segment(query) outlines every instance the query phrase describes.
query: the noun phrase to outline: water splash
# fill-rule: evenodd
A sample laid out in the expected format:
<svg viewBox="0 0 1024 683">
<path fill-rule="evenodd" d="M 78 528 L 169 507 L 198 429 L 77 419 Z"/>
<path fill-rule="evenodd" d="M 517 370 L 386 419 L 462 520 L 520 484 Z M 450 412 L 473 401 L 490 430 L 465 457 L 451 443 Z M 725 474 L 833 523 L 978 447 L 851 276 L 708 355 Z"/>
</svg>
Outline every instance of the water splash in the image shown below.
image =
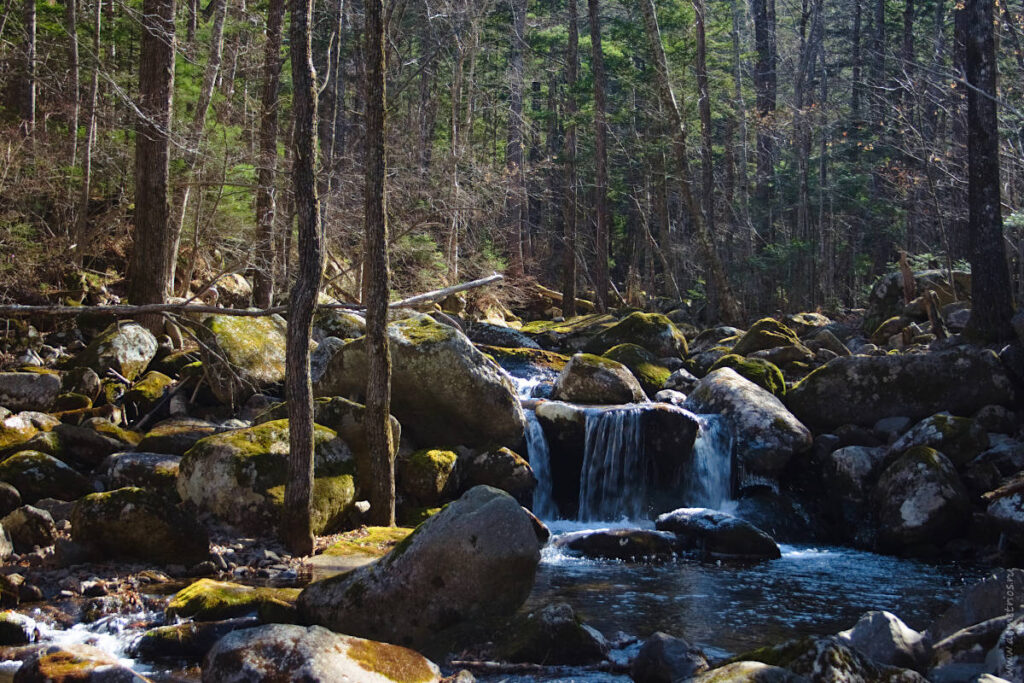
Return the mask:
<svg viewBox="0 0 1024 683">
<path fill-rule="evenodd" d="M 542 427 L 533 410 L 525 411 L 527 424 L 526 437 L 528 458 L 538 484 L 533 493 L 532 510 L 535 515 L 544 520 L 552 520 L 558 518 L 558 510 L 553 498 L 553 488 L 549 449 Z"/>
<path fill-rule="evenodd" d="M 684 498 L 683 502 L 686 506 L 719 509 L 731 498 L 732 488 L 732 455 L 733 441 L 731 431 L 725 421 L 719 415 L 700 415 L 700 431 L 695 441 L 684 486 Z"/>
<path fill-rule="evenodd" d="M 618 408 L 589 411 L 586 415 L 584 457 L 580 481 L 579 520 L 637 519 L 644 517 L 649 475 L 649 464 L 645 458 L 641 417 L 643 410 L 638 407 L 616 407 Z"/>
</svg>

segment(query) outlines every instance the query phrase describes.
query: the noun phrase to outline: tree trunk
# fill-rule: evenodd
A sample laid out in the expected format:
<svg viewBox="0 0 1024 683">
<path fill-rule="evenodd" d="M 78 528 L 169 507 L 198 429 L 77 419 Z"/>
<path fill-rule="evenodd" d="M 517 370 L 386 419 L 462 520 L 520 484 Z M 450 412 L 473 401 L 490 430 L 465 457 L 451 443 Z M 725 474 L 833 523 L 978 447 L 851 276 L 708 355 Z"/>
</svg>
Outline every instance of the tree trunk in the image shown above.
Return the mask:
<svg viewBox="0 0 1024 683">
<path fill-rule="evenodd" d="M 968 84 L 968 156 L 969 178 L 968 188 L 970 255 L 973 277 L 972 295 L 973 307 L 966 332 L 969 336 L 986 341 L 1010 340 L 1013 336 L 1010 320 L 1012 314 L 1011 287 L 1003 239 L 1000 191 L 999 141 L 997 109 L 997 71 L 993 22 L 993 0 L 966 0 L 966 32 L 966 72 Z"/>
<path fill-rule="evenodd" d="M 389 293 L 389 272 L 385 188 L 386 169 L 385 138 L 386 83 L 385 78 L 385 28 L 381 14 L 383 0 L 367 0 L 365 9 L 366 23 L 366 87 L 365 184 L 364 190 L 366 243 L 365 252 L 368 285 L 366 342 L 368 371 L 365 424 L 369 461 L 360 479 L 364 484 L 370 505 L 369 520 L 378 526 L 393 526 L 395 522 L 395 484 L 390 409 L 391 362 L 386 328 Z"/>
<path fill-rule="evenodd" d="M 20 110 L 22 131 L 24 135 L 29 136 L 33 134 L 36 120 L 36 35 L 37 31 L 36 10 L 36 0 L 23 0 L 23 10 L 24 56 L 22 88 L 20 103 Z"/>
<path fill-rule="evenodd" d="M 886 39 L 885 10 L 886 0 L 875 0 L 873 22 L 873 31 L 871 39 L 871 57 L 870 64 L 871 94 L 872 98 L 871 107 L 874 125 L 881 125 L 889 111 L 890 105 L 885 95 L 885 57 Z"/>
<path fill-rule="evenodd" d="M 80 112 L 80 75 L 79 52 L 77 28 L 77 0 L 65 0 L 66 6 L 66 21 L 69 41 L 68 46 L 69 75 L 71 80 L 69 96 L 71 103 L 71 113 L 69 121 L 69 127 L 71 146 L 70 165 L 73 169 L 77 162 L 78 135 Z"/>
<path fill-rule="evenodd" d="M 138 106 L 139 113 L 135 149 L 135 229 L 128 290 L 129 300 L 134 304 L 163 303 L 172 293 L 172 281 L 169 276 L 173 271 L 172 253 L 168 245 L 177 243 L 177 225 L 171 221 L 168 201 L 169 137 L 173 99 L 175 56 L 175 0 L 144 0 L 142 8 L 142 34 L 140 43 L 139 70 L 140 92 Z M 162 333 L 163 321 L 161 316 L 145 316 L 140 321 L 152 330 Z"/>
<path fill-rule="evenodd" d="M 298 221 L 299 263 L 295 283 L 290 294 L 286 352 L 286 384 L 290 442 L 290 447 L 281 534 L 282 540 L 294 555 L 312 555 L 314 540 L 311 524 L 311 497 L 314 478 L 313 407 L 309 347 L 312 331 L 312 318 L 322 278 L 325 256 L 316 174 L 317 87 L 312 59 L 311 28 L 313 0 L 290 0 L 290 49 L 293 88 L 294 148 L 293 175 L 294 199 Z"/>
<path fill-rule="evenodd" d="M 852 41 L 852 74 L 851 97 L 851 118 L 854 123 L 861 121 L 862 93 L 863 89 L 862 78 L 862 4 L 863 0 L 854 0 L 854 11 Z"/>
<path fill-rule="evenodd" d="M 260 127 L 260 159 L 257 176 L 256 214 L 258 229 L 257 267 L 254 278 L 253 304 L 258 307 L 269 307 L 273 303 L 275 262 L 282 255 L 276 254 L 275 243 L 276 190 L 275 179 L 277 162 L 278 112 L 278 100 L 281 65 L 282 28 L 284 9 L 284 0 L 270 0 L 267 11 L 267 23 L 263 71 L 263 84 Z"/>
<path fill-rule="evenodd" d="M 578 11 L 577 0 L 568 0 L 568 39 L 566 59 L 567 68 L 566 75 L 567 84 L 566 88 L 565 113 L 566 126 L 564 151 L 565 159 L 564 234 L 563 277 L 563 315 L 568 318 L 576 315 L 576 242 L 578 207 L 578 192 L 576 160 L 577 146 L 576 118 L 578 111 L 576 92 L 578 81 L 579 60 L 578 53 Z"/>
<path fill-rule="evenodd" d="M 696 47 L 696 73 L 699 97 L 698 107 L 701 129 L 702 206 L 705 226 L 713 240 L 715 233 L 714 181 L 710 99 L 707 68 L 707 53 L 705 31 L 705 0 L 693 0 L 695 15 Z"/>
<path fill-rule="evenodd" d="M 78 210 L 76 217 L 75 238 L 78 244 L 83 245 L 85 241 L 92 177 L 92 157 L 97 134 L 97 113 L 99 90 L 99 77 L 101 65 L 101 54 L 102 0 L 95 0 L 93 19 L 92 69 L 87 114 L 86 134 L 82 165 L 82 184 Z M 83 251 L 82 245 L 76 250 L 76 261 L 80 263 Z"/>
<path fill-rule="evenodd" d="M 525 269 L 523 244 L 526 234 L 527 211 L 525 185 L 523 122 L 523 98 L 524 80 L 523 49 L 525 36 L 526 0 L 509 0 L 512 18 L 511 48 L 509 58 L 509 68 L 510 80 L 508 136 L 506 151 L 506 162 L 509 179 L 508 206 L 511 251 L 510 258 L 510 270 L 515 275 L 522 275 Z"/>
<path fill-rule="evenodd" d="M 774 133 L 774 119 L 776 107 L 777 77 L 776 65 L 774 8 L 775 0 L 752 0 L 752 8 L 755 30 L 755 46 L 757 57 L 754 73 L 754 82 L 758 115 L 756 184 L 755 193 L 758 221 L 762 235 L 770 241 L 774 239 L 774 198 L 773 183 L 775 150 Z"/>
<path fill-rule="evenodd" d="M 669 79 L 668 65 L 662 42 L 653 0 L 641 0 L 640 4 L 662 100 L 671 128 L 673 139 L 673 150 L 680 175 L 680 189 L 683 201 L 692 222 L 699 247 L 708 270 L 708 282 L 709 294 L 717 304 L 719 310 L 711 312 L 728 324 L 738 324 L 741 316 L 738 303 L 733 295 L 722 263 L 692 191 L 692 176 L 687 153 L 686 128 Z"/>
<path fill-rule="evenodd" d="M 607 195 L 608 191 L 606 95 L 606 78 L 601 36 L 601 28 L 599 12 L 599 0 L 588 0 L 588 10 L 590 26 L 592 53 L 592 67 L 594 86 L 595 166 L 596 167 L 595 198 L 596 227 L 595 242 L 596 249 L 594 279 L 597 309 L 601 312 L 607 311 L 609 302 L 608 293 L 609 280 L 608 269 L 610 220 Z"/>
</svg>

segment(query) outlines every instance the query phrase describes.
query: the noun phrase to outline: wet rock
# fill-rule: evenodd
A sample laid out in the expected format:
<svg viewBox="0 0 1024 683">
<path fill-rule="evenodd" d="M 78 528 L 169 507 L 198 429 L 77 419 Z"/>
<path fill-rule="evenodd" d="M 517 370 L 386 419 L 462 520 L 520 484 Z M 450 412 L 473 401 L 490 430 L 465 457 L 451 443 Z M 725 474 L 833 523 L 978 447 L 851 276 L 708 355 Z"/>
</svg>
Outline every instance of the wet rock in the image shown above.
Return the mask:
<svg viewBox="0 0 1024 683">
<path fill-rule="evenodd" d="M 73 500 L 93 491 L 92 486 L 87 479 L 63 462 L 49 455 L 35 451 L 22 451 L 9 457 L 0 464 L 0 481 L 5 481 L 17 489 L 25 503 L 32 504 L 43 498 L 54 498 L 66 500 Z"/>
<path fill-rule="evenodd" d="M 722 368 L 711 373 L 702 379 L 690 394 L 684 407 L 695 413 L 719 413 L 730 424 L 735 441 L 735 452 L 742 465 L 750 472 L 772 477 L 786 466 L 792 456 L 807 451 L 812 445 L 811 433 L 775 396 L 728 368 Z"/>
<path fill-rule="evenodd" d="M 491 486 L 505 491 L 514 497 L 522 505 L 528 505 L 532 500 L 533 493 L 537 485 L 537 480 L 531 465 L 518 454 L 507 448 L 491 449 L 480 452 L 468 452 L 460 453 L 458 466 L 462 472 L 462 486 L 464 490 L 480 485 Z"/>
<path fill-rule="evenodd" d="M 1000 569 L 993 572 L 983 580 L 966 589 L 960 599 L 937 619 L 928 629 L 927 633 L 932 642 L 937 642 L 961 630 L 985 621 L 1024 610 L 1024 569 Z"/>
<path fill-rule="evenodd" d="M 0 522 L 4 530 L 9 533 L 15 550 L 20 553 L 31 552 L 35 546 L 44 547 L 53 545 L 57 535 L 57 529 L 53 519 L 49 512 L 29 505 L 25 505 L 13 511 L 4 517 Z"/>
<path fill-rule="evenodd" d="M 854 627 L 838 634 L 839 639 L 861 654 L 880 664 L 912 669 L 917 669 L 924 665 L 928 653 L 927 644 L 923 634 L 912 629 L 893 614 L 883 611 L 870 611 L 863 615 Z"/>
<path fill-rule="evenodd" d="M 31 636 L 36 623 L 30 618 L 16 612 L 8 611 L 0 612 L 0 646 L 11 646 L 26 645 L 31 642 Z"/>
<path fill-rule="evenodd" d="M 289 441 L 287 420 L 276 420 L 248 428 L 214 435 L 200 440 L 181 459 L 176 487 L 181 499 L 241 528 L 261 532 L 276 527 L 283 507 Z M 355 463 L 350 449 L 334 430 L 316 424 L 314 431 L 315 451 L 313 501 L 313 527 L 316 534 L 341 530 L 355 501 Z"/>
<path fill-rule="evenodd" d="M 666 531 L 656 531 L 645 529 L 605 529 L 603 530 L 571 532 L 557 536 L 552 543 L 553 547 L 566 549 L 588 557 L 614 559 L 633 561 L 669 559 L 675 555 L 678 548 L 677 538 L 673 533 Z"/>
<path fill-rule="evenodd" d="M 902 453 L 916 446 L 926 446 L 941 452 L 957 467 L 962 467 L 989 447 L 988 433 L 972 419 L 952 416 L 948 413 L 938 413 L 927 418 L 916 424 L 893 444 L 890 450 L 894 453 Z"/>
<path fill-rule="evenodd" d="M 528 662 L 549 665 L 585 665 L 603 661 L 607 656 L 609 649 L 608 642 L 599 632 L 583 623 L 568 603 L 549 604 L 524 616 L 514 618 L 508 626 L 508 637 L 497 645 L 500 659 L 512 662 Z"/>
<path fill-rule="evenodd" d="M 689 680 L 689 683 L 809 683 L 809 679 L 805 678 L 783 668 L 752 661 L 742 661 L 725 665 L 700 674 Z"/>
<path fill-rule="evenodd" d="M 1024 616 L 1016 616 L 1006 627 L 1000 636 L 992 653 L 991 659 L 994 666 L 994 673 L 1010 681 L 1017 681 L 1024 680 Z"/>
<path fill-rule="evenodd" d="M 916 447 L 909 450 L 883 472 L 873 492 L 874 508 L 879 525 L 879 541 L 883 549 L 903 552 L 910 546 L 925 544 L 941 544 L 956 536 L 965 526 L 968 519 L 969 504 L 967 493 L 952 464 L 945 456 L 931 448 Z"/>
<path fill-rule="evenodd" d="M 143 677 L 121 664 L 117 658 L 94 646 L 82 644 L 70 644 L 65 646 L 51 646 L 38 650 L 27 658 L 14 677 L 14 683 L 148 683 L 148 679 Z"/>
<path fill-rule="evenodd" d="M 295 602 L 300 589 L 288 588 L 255 587 L 203 578 L 176 593 L 168 604 L 165 612 L 167 619 L 190 618 L 198 622 L 213 622 L 256 614 L 266 621 L 294 621 Z"/>
<path fill-rule="evenodd" d="M 204 661 L 202 680 L 206 683 L 235 683 L 284 680 L 311 683 L 335 683 L 341 681 L 359 681 L 363 683 L 438 683 L 441 678 L 438 668 L 420 654 L 399 646 L 334 633 L 318 626 L 307 627 L 292 625 L 275 624 L 232 632 L 217 642 Z"/>
<path fill-rule="evenodd" d="M 827 430 L 848 423 L 870 427 L 882 418 L 897 416 L 921 419 L 942 411 L 960 415 L 971 414 L 988 404 L 1008 404 L 1014 399 L 1010 380 L 998 358 L 992 351 L 963 346 L 940 352 L 875 356 L 854 356 L 837 358 L 808 375 L 787 394 L 787 405 L 801 421 L 815 428 Z"/>
<path fill-rule="evenodd" d="M 31 372 L 0 372 L 0 404 L 12 411 L 48 411 L 61 391 L 61 378 L 55 373 Z"/>
<path fill-rule="evenodd" d="M 612 348 L 621 344 L 633 344 L 642 347 L 657 357 L 671 357 L 682 358 L 688 355 L 687 343 L 684 335 L 666 316 L 655 313 L 634 312 L 614 325 L 596 334 L 584 349 L 587 353 L 602 354 Z"/>
<path fill-rule="evenodd" d="M 143 326 L 133 322 L 113 324 L 95 338 L 70 364 L 74 367 L 86 367 L 95 371 L 100 378 L 105 377 L 108 370 L 114 370 L 129 381 L 133 380 L 144 372 L 157 353 L 158 344 L 153 334 Z"/>
<path fill-rule="evenodd" d="M 207 318 L 200 329 L 200 337 L 204 342 L 202 357 L 204 373 L 214 394 L 219 401 L 232 405 L 241 405 L 252 395 L 284 381 L 285 372 L 286 322 L 281 316 L 253 317 L 221 316 L 215 315 Z"/>
<path fill-rule="evenodd" d="M 113 453 L 98 467 L 110 488 L 119 488 L 129 486 L 175 490 L 181 456 L 143 452 Z"/>
<path fill-rule="evenodd" d="M 570 402 L 590 404 L 620 404 L 647 401 L 646 395 L 641 385 L 625 365 L 609 359 L 589 354 L 577 354 L 572 357 L 559 376 L 555 383 L 553 398 Z"/>
<path fill-rule="evenodd" d="M 746 560 L 776 559 L 781 557 L 781 552 L 773 539 L 755 526 L 727 513 L 701 508 L 682 508 L 660 515 L 656 521 L 656 529 L 675 533 L 683 549 L 700 551 L 707 557 L 715 559 Z"/>
<path fill-rule="evenodd" d="M 687 399 L 687 395 L 675 390 L 665 389 L 656 393 L 653 398 L 655 402 L 667 403 L 678 407 L 682 407 Z"/>
<path fill-rule="evenodd" d="M 299 611 L 305 621 L 329 626 L 332 630 L 416 646 L 425 642 L 443 629 L 473 619 L 510 614 L 522 604 L 531 590 L 542 547 L 530 515 L 507 493 L 489 487 L 477 486 L 420 525 L 409 537 L 378 562 L 332 578 L 310 584 L 299 597 Z"/>
<path fill-rule="evenodd" d="M 392 413 L 400 422 L 405 433 L 420 446 L 517 447 L 525 430 L 525 417 L 510 379 L 494 362 L 485 356 L 457 329 L 436 322 L 425 315 L 392 323 L 388 327 L 392 365 Z M 341 396 L 358 400 L 365 394 L 367 371 L 365 340 L 359 339 L 342 345 L 331 358 L 323 376 L 314 385 L 315 396 Z"/>
<path fill-rule="evenodd" d="M 209 559 L 209 539 L 206 530 L 193 515 L 176 506 L 159 493 L 138 488 L 127 487 L 108 492 L 91 494 L 78 501 L 72 514 L 72 539 L 101 557 L 126 557 L 167 564 L 180 564 L 191 565 Z"/>
<path fill-rule="evenodd" d="M 199 659 L 205 656 L 218 640 L 236 630 L 258 626 L 260 622 L 255 616 L 242 618 L 201 622 L 191 621 L 150 629 L 143 634 L 132 648 L 133 655 L 147 659 Z"/>
<path fill-rule="evenodd" d="M 683 639 L 674 637 L 662 632 L 654 632 L 644 643 L 631 663 L 630 676 L 635 683 L 675 683 L 688 680 L 708 670 L 708 662 L 703 652 Z"/>
</svg>

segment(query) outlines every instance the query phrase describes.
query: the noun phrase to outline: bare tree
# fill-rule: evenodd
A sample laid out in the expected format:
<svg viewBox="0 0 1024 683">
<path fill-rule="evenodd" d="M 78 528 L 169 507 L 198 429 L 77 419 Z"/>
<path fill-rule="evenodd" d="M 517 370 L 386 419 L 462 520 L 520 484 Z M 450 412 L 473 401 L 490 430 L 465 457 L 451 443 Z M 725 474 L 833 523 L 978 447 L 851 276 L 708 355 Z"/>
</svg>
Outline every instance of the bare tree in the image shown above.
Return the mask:
<svg viewBox="0 0 1024 683">
<path fill-rule="evenodd" d="M 563 291 L 562 307 L 564 316 L 569 317 L 576 315 L 576 245 L 578 206 L 577 170 L 576 165 L 577 142 L 576 117 L 578 110 L 576 99 L 576 89 L 578 85 L 579 55 L 578 41 L 579 37 L 577 0 L 568 0 L 568 38 L 566 58 L 567 93 L 565 102 L 566 122 L 564 154 L 565 158 L 564 236 L 563 271 L 562 275 Z"/>
<path fill-rule="evenodd" d="M 523 60 L 527 4 L 526 0 L 509 0 L 512 17 L 511 47 L 509 57 L 509 113 L 506 161 L 509 178 L 508 215 L 511 231 L 511 271 L 518 276 L 525 271 L 523 242 L 527 239 L 528 221 L 528 205 L 526 199 L 523 116 L 524 65 Z"/>
<path fill-rule="evenodd" d="M 22 86 L 20 102 L 20 112 L 22 123 L 22 132 L 26 135 L 33 135 L 36 121 L 36 75 L 37 23 L 36 0 L 23 0 L 22 11 L 24 39 L 24 56 Z"/>
<path fill-rule="evenodd" d="M 592 67 L 594 86 L 595 167 L 596 175 L 594 191 L 596 220 L 595 246 L 596 250 L 594 280 L 596 292 L 596 303 L 599 310 L 603 312 L 608 309 L 608 291 L 609 277 L 608 270 L 610 219 L 607 195 L 608 190 L 607 139 L 608 126 L 607 122 L 606 77 L 602 44 L 599 8 L 599 0 L 588 0 L 588 11 L 590 26 L 592 54 Z"/>
</svg>

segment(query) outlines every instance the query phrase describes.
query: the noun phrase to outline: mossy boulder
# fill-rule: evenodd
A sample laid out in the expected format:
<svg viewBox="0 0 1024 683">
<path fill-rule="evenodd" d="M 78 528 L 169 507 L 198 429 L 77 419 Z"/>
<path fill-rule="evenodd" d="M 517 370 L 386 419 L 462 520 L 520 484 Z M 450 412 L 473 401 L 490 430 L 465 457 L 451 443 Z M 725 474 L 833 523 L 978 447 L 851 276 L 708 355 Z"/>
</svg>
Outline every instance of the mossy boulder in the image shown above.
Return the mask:
<svg viewBox="0 0 1024 683">
<path fill-rule="evenodd" d="M 95 371 L 100 378 L 104 377 L 108 370 L 114 370 L 131 382 L 144 372 L 157 353 L 158 345 L 155 336 L 143 326 L 133 322 L 123 322 L 111 325 L 101 333 L 70 363 L 70 367 L 86 367 Z"/>
<path fill-rule="evenodd" d="M 729 326 L 717 326 L 719 327 L 710 328 L 703 330 L 692 339 L 689 344 L 689 349 L 691 354 L 695 354 L 700 353 L 717 346 L 730 346 L 730 342 L 726 341 L 731 339 L 733 344 L 744 332 L 737 328 Z"/>
<path fill-rule="evenodd" d="M 482 353 L 457 329 L 437 322 L 426 315 L 390 323 L 388 330 L 392 367 L 392 412 L 413 442 L 420 446 L 447 445 L 463 445 L 468 447 L 515 446 L 522 440 L 525 429 L 525 417 L 510 379 L 496 364 Z M 323 376 L 314 383 L 315 396 L 341 396 L 360 401 L 366 392 L 367 372 L 367 356 L 364 338 L 343 345 L 330 357 Z"/>
<path fill-rule="evenodd" d="M 682 508 L 657 516 L 656 525 L 657 530 L 672 532 L 677 538 L 680 549 L 698 551 L 709 559 L 748 560 L 779 559 L 782 553 L 774 540 L 767 533 L 747 522 L 727 513 L 701 508 Z"/>
<path fill-rule="evenodd" d="M 897 416 L 921 419 L 942 411 L 958 415 L 971 415 L 987 404 L 1012 405 L 1015 390 L 998 356 L 991 350 L 962 346 L 948 350 L 924 354 L 898 354 L 879 356 L 853 356 L 837 358 L 814 371 L 788 392 L 785 403 L 800 420 L 816 429 L 829 430 L 844 424 L 854 424 L 870 427 L 883 418 Z"/>
<path fill-rule="evenodd" d="M 202 355 L 204 373 L 215 396 L 222 402 L 231 405 L 240 405 L 253 395 L 283 382 L 285 377 L 286 321 L 278 315 L 262 317 L 214 316 L 207 317 L 199 329 L 199 336 L 203 340 Z"/>
<path fill-rule="evenodd" d="M 418 653 L 400 646 L 338 634 L 317 626 L 308 627 L 283 624 L 273 624 L 255 628 L 233 631 L 216 643 L 205 659 L 203 670 L 203 681 L 302 681 L 306 683 L 335 683 L 341 681 L 358 681 L 362 683 L 439 683 L 441 675 L 437 666 Z"/>
<path fill-rule="evenodd" d="M 688 353 L 687 341 L 682 332 L 663 314 L 634 312 L 611 327 L 598 333 L 584 348 L 587 353 L 602 354 L 621 344 L 635 344 L 649 351 L 656 357 L 684 358 Z"/>
<path fill-rule="evenodd" d="M 925 446 L 936 449 L 948 458 L 958 468 L 964 466 L 987 449 L 989 445 L 988 434 L 974 419 L 954 416 L 947 413 L 938 413 L 922 420 L 899 438 L 891 447 L 891 453 L 902 453 L 916 446 Z"/>
<path fill-rule="evenodd" d="M 787 315 L 781 320 L 786 326 L 795 332 L 798 336 L 803 337 L 814 333 L 827 327 L 833 323 L 831 319 L 821 313 L 813 312 L 801 312 L 793 314 Z"/>
<path fill-rule="evenodd" d="M 174 382 L 172 378 L 160 372 L 154 371 L 149 371 L 130 388 L 125 394 L 123 400 L 125 404 L 134 405 L 139 416 L 144 415 L 154 408 L 163 397 L 164 393 Z"/>
<path fill-rule="evenodd" d="M 479 349 L 494 360 L 501 367 L 510 371 L 525 367 L 535 368 L 556 373 L 560 372 L 569 360 L 568 356 L 554 352 L 541 349 L 526 347 L 502 347 L 483 345 L 479 345 Z"/>
<path fill-rule="evenodd" d="M 133 671 L 122 663 L 114 656 L 95 646 L 84 644 L 70 644 L 45 646 L 29 655 L 15 675 L 13 680 L 18 683 L 150 683 L 148 679 Z"/>
<path fill-rule="evenodd" d="M 23 451 L 10 456 L 0 463 L 0 481 L 5 481 L 17 489 L 25 503 L 32 504 L 43 498 L 53 498 L 61 500 L 74 500 L 93 491 L 93 487 L 85 477 L 63 462 L 49 455 L 36 451 Z"/>
<path fill-rule="evenodd" d="M 590 354 L 581 353 L 573 356 L 560 374 L 555 384 L 553 395 L 556 399 L 576 403 L 599 404 L 617 404 L 647 401 L 647 397 L 638 381 L 626 366 L 613 360 Z"/>
<path fill-rule="evenodd" d="M 417 530 L 378 562 L 339 576 L 312 583 L 301 593 L 298 602 L 301 617 L 308 623 L 320 624 L 337 631 L 417 647 L 432 639 L 443 629 L 477 619 L 509 615 L 519 608 L 532 589 L 542 543 L 532 517 L 507 493 L 482 485 L 471 490 L 420 525 Z"/>
<path fill-rule="evenodd" d="M 338 541 L 324 550 L 324 555 L 335 556 L 361 556 L 380 557 L 384 556 L 413 532 L 413 528 L 405 527 L 364 527 L 344 533 Z"/>
<path fill-rule="evenodd" d="M 92 401 L 87 395 L 76 393 L 63 393 L 56 397 L 52 406 L 52 410 L 56 413 L 67 411 L 73 411 L 86 410 L 92 407 Z"/>
<path fill-rule="evenodd" d="M 46 373 L 18 372 L 0 372 L 0 405 L 5 407 L 12 411 L 45 411 L 50 409 L 61 390 L 61 378 L 57 375 Z"/>
<path fill-rule="evenodd" d="M 792 457 L 808 450 L 812 443 L 812 434 L 775 396 L 728 368 L 721 368 L 708 374 L 696 385 L 684 404 L 684 408 L 695 413 L 708 413 L 721 414 L 731 429 L 734 439 L 734 453 L 741 464 L 750 472 L 772 477 L 783 469 Z"/>
<path fill-rule="evenodd" d="M 140 451 L 176 455 L 182 455 L 198 441 L 219 431 L 217 426 L 210 422 L 196 418 L 188 417 L 176 417 L 162 421 L 153 426 L 138 443 L 137 447 Z"/>
<path fill-rule="evenodd" d="M 742 356 L 746 356 L 754 352 L 782 346 L 788 346 L 800 343 L 797 334 L 791 329 L 782 323 L 772 318 L 764 318 L 756 322 L 744 333 L 732 348 L 732 353 Z"/>
<path fill-rule="evenodd" d="M 595 335 L 619 322 L 615 316 L 607 313 L 592 313 L 566 319 L 562 321 L 538 320 L 524 324 L 520 331 L 537 341 L 541 347 L 569 354 L 581 351 Z"/>
<path fill-rule="evenodd" d="M 414 504 L 427 507 L 435 506 L 454 495 L 458 488 L 458 478 L 455 471 L 458 459 L 456 452 L 439 449 L 421 449 L 398 461 L 396 471 L 396 485 L 401 494 Z"/>
<path fill-rule="evenodd" d="M 58 419 L 43 413 L 31 411 L 27 411 L 15 414 L 0 415 L 0 452 L 9 453 L 14 449 L 27 442 L 41 432 L 48 432 L 61 423 Z"/>
<path fill-rule="evenodd" d="M 177 495 L 175 489 L 181 456 L 137 451 L 137 452 L 114 453 L 103 462 L 98 469 L 106 480 L 108 488 L 117 488 L 132 486 L 173 491 Z"/>
<path fill-rule="evenodd" d="M 288 420 L 274 420 L 251 428 L 221 433 L 200 440 L 182 457 L 176 486 L 181 499 L 241 529 L 262 532 L 274 528 L 280 519 L 283 506 L 289 447 Z M 346 524 L 355 500 L 355 463 L 351 450 L 334 430 L 316 424 L 314 431 L 314 456 L 313 525 L 314 533 L 321 534 L 339 530 Z"/>
<path fill-rule="evenodd" d="M 186 351 L 179 351 L 173 352 L 161 358 L 154 359 L 150 366 L 151 369 L 162 373 L 171 377 L 178 377 L 185 367 L 201 360 L 199 352 L 195 350 L 190 350 Z"/>
<path fill-rule="evenodd" d="M 215 621 L 256 614 L 267 621 L 283 618 L 291 620 L 294 616 L 294 603 L 300 591 L 294 588 L 255 587 L 203 578 L 182 589 L 172 597 L 165 610 L 166 619 L 190 618 L 196 621 Z"/>
<path fill-rule="evenodd" d="M 505 326 L 492 324 L 484 322 L 468 322 L 464 328 L 468 338 L 475 344 L 482 346 L 490 346 L 502 348 L 525 348 L 540 349 L 540 345 L 528 335 L 518 330 Z"/>
<path fill-rule="evenodd" d="M 81 425 L 63 424 L 56 427 L 53 431 L 59 438 L 59 455 L 64 461 L 90 469 L 100 463 L 112 453 L 133 450 L 142 437 L 137 433 L 129 431 L 101 418 L 92 418 Z"/>
<path fill-rule="evenodd" d="M 491 486 L 505 491 L 514 497 L 523 505 L 529 506 L 538 481 L 531 466 L 522 456 L 507 448 L 461 453 L 458 466 L 462 474 L 460 478 L 462 487 L 466 490 L 479 485 Z"/>
<path fill-rule="evenodd" d="M 970 520 L 968 495 L 951 462 L 935 449 L 919 446 L 910 449 L 886 469 L 879 478 L 873 493 L 873 503 L 879 526 L 879 542 L 884 551 L 905 552 L 913 546 L 928 545 L 940 545 L 953 538 L 964 529 Z"/>
<path fill-rule="evenodd" d="M 606 660 L 609 650 L 609 644 L 599 632 L 583 623 L 568 603 L 551 603 L 528 614 L 515 616 L 504 630 L 496 649 L 499 658 L 505 661 L 534 663 L 548 665 L 584 665 L 593 664 Z"/>
<path fill-rule="evenodd" d="M 640 383 L 648 397 L 652 397 L 664 387 L 671 373 L 669 369 L 660 363 L 655 355 L 641 346 L 627 343 L 615 346 L 604 353 L 602 357 L 610 359 L 625 365 Z"/>
<path fill-rule="evenodd" d="M 313 321 L 314 331 L 318 338 L 331 337 L 342 339 L 353 339 L 363 336 L 366 332 L 366 322 L 365 317 L 359 314 L 341 309 L 333 309 L 321 308 L 316 311 Z"/>
<path fill-rule="evenodd" d="M 712 372 L 721 368 L 731 368 L 744 378 L 749 380 L 779 398 L 784 398 L 786 391 L 786 384 L 781 370 L 774 364 L 766 360 L 755 358 L 745 358 L 738 354 L 727 354 L 716 361 L 708 371 Z"/>
<path fill-rule="evenodd" d="M 181 564 L 190 566 L 209 559 L 209 538 L 206 530 L 194 515 L 184 511 L 159 493 L 135 487 L 125 487 L 108 492 L 91 494 L 79 500 L 71 514 L 72 538 L 100 557 L 123 557 L 168 564 Z"/>
<path fill-rule="evenodd" d="M 187 659 L 198 660 L 205 656 L 218 640 L 233 631 L 245 628 L 251 628 L 259 625 L 259 619 L 254 617 L 239 618 L 205 622 L 190 621 L 149 629 L 132 645 L 131 654 L 150 661 L 157 659 Z"/>
<path fill-rule="evenodd" d="M 20 553 L 24 553 L 32 551 L 34 547 L 45 547 L 53 545 L 57 536 L 57 530 L 53 519 L 49 512 L 30 505 L 23 505 L 0 519 L 0 525 L 9 535 L 16 551 Z"/>
</svg>

